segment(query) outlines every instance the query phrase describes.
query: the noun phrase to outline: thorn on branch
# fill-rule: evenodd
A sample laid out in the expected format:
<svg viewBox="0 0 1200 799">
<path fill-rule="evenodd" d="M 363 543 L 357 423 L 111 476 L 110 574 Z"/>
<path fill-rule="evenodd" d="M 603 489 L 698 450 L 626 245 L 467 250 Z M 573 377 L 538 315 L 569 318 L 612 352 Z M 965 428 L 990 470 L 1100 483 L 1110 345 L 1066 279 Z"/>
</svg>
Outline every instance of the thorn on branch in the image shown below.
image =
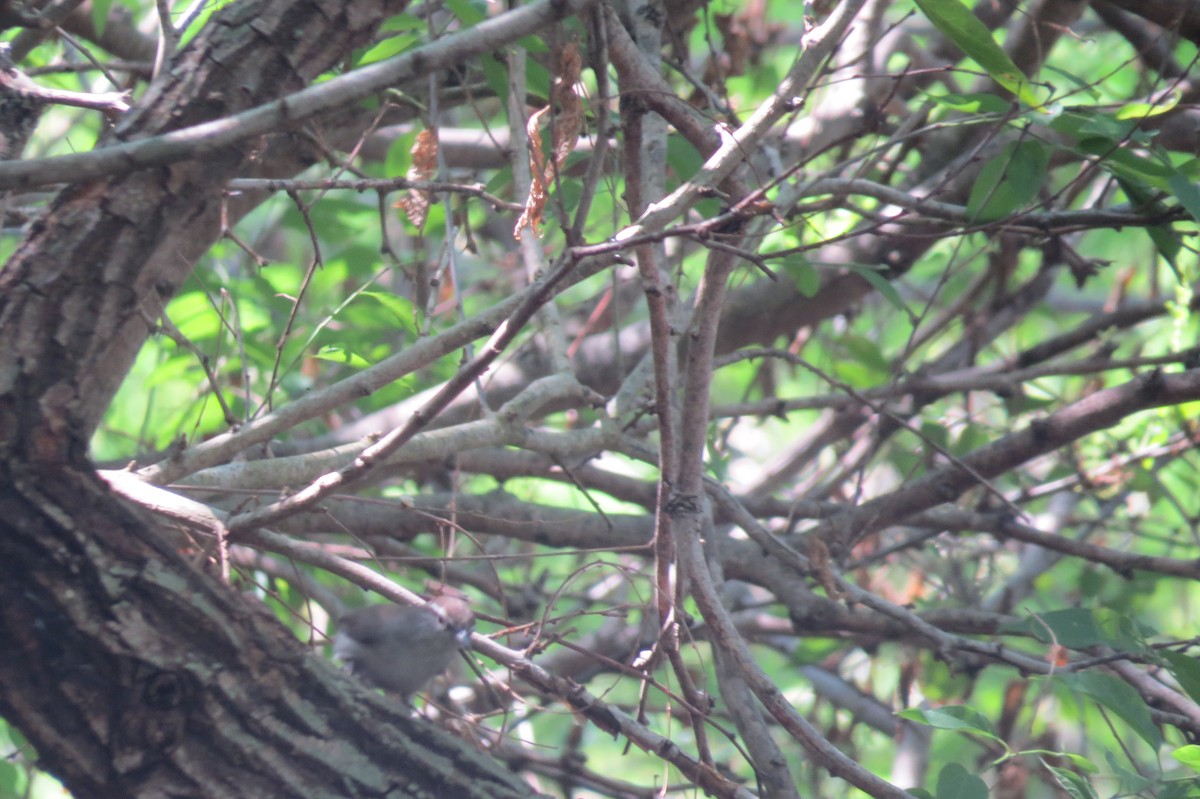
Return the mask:
<svg viewBox="0 0 1200 799">
<path fill-rule="evenodd" d="M 1029 423 L 1029 430 L 1035 444 L 1040 445 L 1047 441 L 1050 436 L 1050 428 L 1048 423 L 1042 419 L 1035 419 Z"/>
<path fill-rule="evenodd" d="M 1144 376 L 1140 391 L 1143 397 L 1152 399 L 1158 397 L 1165 387 L 1165 381 L 1163 372 L 1160 367 L 1157 367 Z"/>
</svg>

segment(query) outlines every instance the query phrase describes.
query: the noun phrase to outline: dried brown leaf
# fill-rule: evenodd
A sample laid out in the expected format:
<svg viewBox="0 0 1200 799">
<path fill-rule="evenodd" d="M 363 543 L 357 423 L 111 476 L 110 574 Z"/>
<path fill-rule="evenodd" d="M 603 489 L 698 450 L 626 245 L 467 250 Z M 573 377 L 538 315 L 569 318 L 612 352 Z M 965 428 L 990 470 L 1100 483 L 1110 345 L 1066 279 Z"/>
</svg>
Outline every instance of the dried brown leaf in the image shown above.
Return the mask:
<svg viewBox="0 0 1200 799">
<path fill-rule="evenodd" d="M 411 150 L 412 163 L 406 175 L 407 179 L 413 181 L 431 181 L 437 172 L 438 138 L 436 128 L 431 128 L 422 131 L 418 134 Z M 397 202 L 396 206 L 402 208 L 414 226 L 421 230 L 427 218 L 429 206 L 432 202 L 432 192 L 424 189 L 409 189 L 408 195 Z"/>
<path fill-rule="evenodd" d="M 584 110 L 582 101 L 575 89 L 582 67 L 582 58 L 577 45 L 570 41 L 559 51 L 557 73 L 551 91 L 551 104 L 535 113 L 528 122 L 527 129 L 530 150 L 531 186 L 525 209 L 514 228 L 514 237 L 520 241 L 522 229 L 528 224 L 536 231 L 541 222 L 549 189 L 572 151 L 583 128 Z M 542 152 L 542 139 L 540 128 L 543 118 L 553 110 L 551 158 L 548 163 Z"/>
<path fill-rule="evenodd" d="M 528 225 L 536 232 L 542 218 L 547 196 L 547 183 L 543 176 L 546 171 L 545 159 L 542 150 L 542 140 L 539 128 L 542 117 L 551 109 L 547 106 L 532 115 L 527 124 L 528 141 L 530 156 L 531 186 L 524 209 L 514 228 L 514 238 L 519 241 L 522 235 L 522 230 Z"/>
<path fill-rule="evenodd" d="M 583 127 L 584 111 L 582 102 L 575 89 L 582 66 L 582 59 L 577 46 L 574 42 L 568 42 L 559 54 L 559 69 L 552 92 L 552 97 L 560 107 L 554 119 L 553 134 L 553 154 L 552 165 L 547 168 L 544 179 L 548 185 L 554 180 L 556 171 L 561 171 L 567 158 L 573 150 Z"/>
</svg>

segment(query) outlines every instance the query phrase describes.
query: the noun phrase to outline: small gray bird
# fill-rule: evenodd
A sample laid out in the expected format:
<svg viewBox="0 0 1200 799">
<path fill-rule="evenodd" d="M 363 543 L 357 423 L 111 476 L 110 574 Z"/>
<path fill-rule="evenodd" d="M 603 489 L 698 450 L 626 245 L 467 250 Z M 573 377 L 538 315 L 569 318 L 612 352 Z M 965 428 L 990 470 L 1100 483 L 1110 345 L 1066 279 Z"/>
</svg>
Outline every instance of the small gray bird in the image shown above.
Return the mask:
<svg viewBox="0 0 1200 799">
<path fill-rule="evenodd" d="M 333 647 L 334 655 L 344 663 L 346 670 L 385 690 L 400 693 L 406 702 L 428 682 L 447 668 L 456 651 L 468 648 L 474 625 L 474 615 L 465 601 L 456 597 L 438 596 L 419 606 L 403 606 L 388 604 L 373 605 L 350 612 L 339 621 Z"/>
</svg>

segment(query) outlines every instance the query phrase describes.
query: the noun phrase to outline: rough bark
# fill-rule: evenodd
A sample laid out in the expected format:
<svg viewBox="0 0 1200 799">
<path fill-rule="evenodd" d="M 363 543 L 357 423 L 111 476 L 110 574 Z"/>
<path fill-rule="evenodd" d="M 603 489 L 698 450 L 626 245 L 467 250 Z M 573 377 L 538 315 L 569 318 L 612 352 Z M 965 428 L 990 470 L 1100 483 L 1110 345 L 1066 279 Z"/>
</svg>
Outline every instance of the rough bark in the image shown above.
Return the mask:
<svg viewBox="0 0 1200 799">
<path fill-rule="evenodd" d="M 348 682 L 307 650 L 262 608 L 188 562 L 156 528 L 117 501 L 87 462 L 86 443 L 165 302 L 185 280 L 196 258 L 220 235 L 225 181 L 246 172 L 271 141 L 251 141 L 196 160 L 72 186 L 58 196 L 0 274 L 0 636 L 0 713 L 29 736 L 45 768 L 59 776 L 75 796 L 519 796 L 530 789 L 490 759 Z M 404 4 L 377 0 L 279 2 L 247 0 L 225 8 L 162 74 L 115 135 L 126 140 L 147 136 L 244 110 L 301 87 L 364 44 L 381 21 Z"/>
<path fill-rule="evenodd" d="M 120 506 L 85 466 L 29 465 L 18 473 L 6 465 L 0 497 L 0 625 L 7 643 L 0 656 L 0 709 L 37 747 L 43 766 L 61 778 L 76 797 L 221 796 L 430 796 L 525 796 L 529 790 L 475 749 L 341 677 L 330 664 L 310 653 L 257 603 L 191 567 L 150 525 Z"/>
</svg>

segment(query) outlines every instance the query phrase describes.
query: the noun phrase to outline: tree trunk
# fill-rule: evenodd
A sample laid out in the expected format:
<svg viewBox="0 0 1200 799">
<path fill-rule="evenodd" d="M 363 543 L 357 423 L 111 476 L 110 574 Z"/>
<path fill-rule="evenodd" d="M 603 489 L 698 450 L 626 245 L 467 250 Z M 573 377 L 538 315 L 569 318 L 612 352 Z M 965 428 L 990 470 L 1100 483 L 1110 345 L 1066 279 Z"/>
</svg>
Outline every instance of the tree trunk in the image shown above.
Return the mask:
<svg viewBox="0 0 1200 799">
<path fill-rule="evenodd" d="M 330 664 L 307 650 L 259 604 L 189 565 L 154 528 L 119 504 L 85 464 L 19 465 L 5 462 L 0 505 L 0 624 L 6 643 L 0 651 L 0 709 L 37 747 L 43 767 L 60 777 L 76 797 L 211 796 L 437 796 L 523 797 L 531 792 L 493 761 L 422 720 L 409 718 L 404 708 L 343 678 Z"/>
<path fill-rule="evenodd" d="M 248 172 L 252 157 L 272 150 L 268 139 L 207 154 L 204 158 L 70 186 L 55 199 L 0 274 L 0 663 L 0 714 L 23 731 L 37 750 L 43 767 L 60 777 L 75 796 L 528 796 L 530 789 L 486 756 L 345 679 L 323 659 L 307 650 L 258 603 L 190 564 L 151 522 L 117 501 L 86 460 L 87 442 L 167 299 L 181 286 L 196 260 L 221 234 L 225 182 Z M 243 0 L 224 9 L 165 69 L 115 135 L 128 141 L 232 114 L 298 89 L 366 43 L 382 21 L 404 3 L 375 0 L 340 2 Z"/>
</svg>

